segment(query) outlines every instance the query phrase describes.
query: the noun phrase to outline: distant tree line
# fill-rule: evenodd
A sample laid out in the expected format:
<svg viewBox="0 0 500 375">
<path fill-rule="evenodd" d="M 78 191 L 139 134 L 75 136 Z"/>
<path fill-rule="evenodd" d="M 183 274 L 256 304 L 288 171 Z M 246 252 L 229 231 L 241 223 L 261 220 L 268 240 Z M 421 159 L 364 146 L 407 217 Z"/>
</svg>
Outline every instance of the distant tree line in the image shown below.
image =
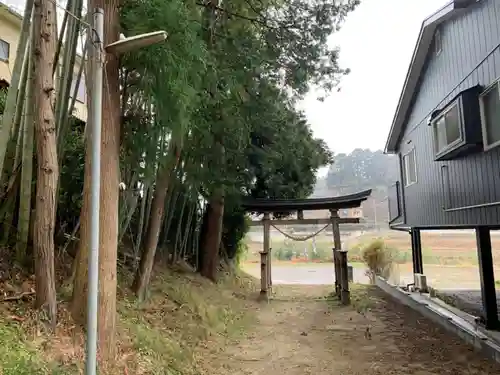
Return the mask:
<svg viewBox="0 0 500 375">
<path fill-rule="evenodd" d="M 388 186 L 398 179 L 398 161 L 395 156 L 384 154 L 382 150 L 373 151 L 366 149 L 356 149 L 347 154 L 343 153 L 335 155 L 334 161 L 329 170 L 327 177 L 327 185 L 330 190 L 335 190 L 340 194 L 347 194 L 370 188 L 375 190 L 374 194 L 379 195 L 383 198 Z"/>
<path fill-rule="evenodd" d="M 372 189 L 372 195 L 369 200 L 362 205 L 363 215 L 367 222 L 371 222 L 376 221 L 380 223 L 386 222 L 388 213 L 386 200 L 387 194 L 387 188 L 397 180 L 398 176 L 398 160 L 396 156 L 384 154 L 381 150 L 373 151 L 369 149 L 354 149 L 351 153 L 339 153 L 333 157 L 333 164 L 331 165 L 327 174 L 323 179 L 318 179 L 313 196 L 318 197 L 335 196 L 349 194 L 361 191 L 367 189 Z"/>
</svg>

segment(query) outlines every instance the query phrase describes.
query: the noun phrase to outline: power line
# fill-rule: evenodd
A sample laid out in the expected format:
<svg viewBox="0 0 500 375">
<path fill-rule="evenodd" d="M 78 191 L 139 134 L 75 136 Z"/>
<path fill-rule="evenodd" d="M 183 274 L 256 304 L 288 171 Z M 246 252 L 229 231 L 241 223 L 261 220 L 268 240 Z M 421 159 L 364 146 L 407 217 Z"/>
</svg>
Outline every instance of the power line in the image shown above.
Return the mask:
<svg viewBox="0 0 500 375">
<path fill-rule="evenodd" d="M 62 10 L 67 14 L 76 20 L 80 22 L 86 26 L 88 28 L 93 30 L 93 27 L 88 22 L 84 21 L 84 19 L 80 17 L 79 17 L 68 10 L 63 6 L 59 4 L 56 0 L 48 0 L 52 3 L 57 7 Z"/>
</svg>

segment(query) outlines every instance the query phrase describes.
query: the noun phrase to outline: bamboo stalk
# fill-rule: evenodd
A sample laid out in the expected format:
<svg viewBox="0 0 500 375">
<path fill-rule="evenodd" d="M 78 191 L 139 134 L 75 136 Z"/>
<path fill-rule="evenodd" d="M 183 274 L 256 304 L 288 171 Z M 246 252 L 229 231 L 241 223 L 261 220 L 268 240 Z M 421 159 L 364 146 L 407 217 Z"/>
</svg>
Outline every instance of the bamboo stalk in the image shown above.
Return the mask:
<svg viewBox="0 0 500 375">
<path fill-rule="evenodd" d="M 69 104 L 69 98 L 74 75 L 74 69 L 76 58 L 76 49 L 78 41 L 80 21 L 74 17 L 70 17 L 68 21 L 68 28 L 65 48 L 63 50 L 63 56 L 61 78 L 58 83 L 57 98 L 55 112 L 57 133 L 58 135 L 58 145 L 60 141 L 61 129 L 64 123 L 64 119 L 68 116 L 67 111 Z M 72 13 L 78 17 L 80 17 L 82 12 L 83 0 L 75 0 L 71 9 Z"/>
<path fill-rule="evenodd" d="M 54 76 L 57 70 L 60 65 L 59 62 L 60 52 L 61 52 L 66 33 L 68 21 L 68 14 L 72 11 L 74 3 L 74 0 L 68 0 L 66 6 L 61 27 L 56 50 L 54 58 L 53 73 Z"/>
<path fill-rule="evenodd" d="M 2 176 L 7 149 L 12 127 L 13 127 L 16 114 L 16 107 L 22 71 L 22 67 L 30 36 L 31 20 L 34 0 L 28 0 L 25 8 L 19 41 L 14 64 L 14 68 L 12 73 L 12 77 L 6 100 L 5 108 L 2 120 L 0 132 L 0 176 Z"/>
<path fill-rule="evenodd" d="M 179 243 L 181 230 L 183 222 L 185 208 L 187 199 L 186 195 L 184 195 L 181 208 L 181 211 L 179 215 L 176 230 L 176 235 L 175 240 L 172 257 L 171 258 L 172 264 L 176 262 L 178 259 L 178 245 Z"/>
<path fill-rule="evenodd" d="M 18 239 L 16 249 L 16 260 L 20 263 L 24 262 L 26 255 L 26 250 L 29 237 L 31 210 L 32 180 L 33 176 L 33 162 L 34 140 L 34 112 L 33 112 L 35 100 L 33 91 L 34 81 L 34 63 L 33 58 L 34 48 L 33 39 L 30 47 L 27 83 L 24 116 L 24 124 L 22 162 L 19 205 L 18 232 Z"/>
</svg>

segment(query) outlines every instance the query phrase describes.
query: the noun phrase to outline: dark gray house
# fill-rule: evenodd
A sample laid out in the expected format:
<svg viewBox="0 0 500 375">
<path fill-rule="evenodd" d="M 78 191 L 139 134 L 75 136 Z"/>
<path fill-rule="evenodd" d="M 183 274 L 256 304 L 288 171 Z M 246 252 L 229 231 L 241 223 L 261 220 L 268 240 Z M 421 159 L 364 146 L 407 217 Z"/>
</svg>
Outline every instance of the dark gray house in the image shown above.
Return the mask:
<svg viewBox="0 0 500 375">
<path fill-rule="evenodd" d="M 488 328 L 499 328 L 492 261 L 490 229 L 500 229 L 500 0 L 454 0 L 433 14 L 423 22 L 385 148 L 385 152 L 398 154 L 400 164 L 400 178 L 390 189 L 388 198 L 391 228 L 411 231 L 415 273 L 423 273 L 420 239 L 420 230 L 441 229 L 476 229 L 485 321 Z"/>
</svg>

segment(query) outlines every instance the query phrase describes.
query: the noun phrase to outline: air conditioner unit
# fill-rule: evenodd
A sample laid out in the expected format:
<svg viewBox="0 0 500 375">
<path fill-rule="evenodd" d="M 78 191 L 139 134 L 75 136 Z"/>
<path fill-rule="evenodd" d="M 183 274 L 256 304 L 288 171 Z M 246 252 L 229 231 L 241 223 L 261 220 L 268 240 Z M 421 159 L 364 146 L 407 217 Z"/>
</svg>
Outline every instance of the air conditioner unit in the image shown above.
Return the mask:
<svg viewBox="0 0 500 375">
<path fill-rule="evenodd" d="M 423 274 L 416 273 L 415 275 L 414 273 L 414 282 L 415 290 L 422 293 L 426 293 L 428 292 L 428 288 L 426 276 Z"/>
</svg>

